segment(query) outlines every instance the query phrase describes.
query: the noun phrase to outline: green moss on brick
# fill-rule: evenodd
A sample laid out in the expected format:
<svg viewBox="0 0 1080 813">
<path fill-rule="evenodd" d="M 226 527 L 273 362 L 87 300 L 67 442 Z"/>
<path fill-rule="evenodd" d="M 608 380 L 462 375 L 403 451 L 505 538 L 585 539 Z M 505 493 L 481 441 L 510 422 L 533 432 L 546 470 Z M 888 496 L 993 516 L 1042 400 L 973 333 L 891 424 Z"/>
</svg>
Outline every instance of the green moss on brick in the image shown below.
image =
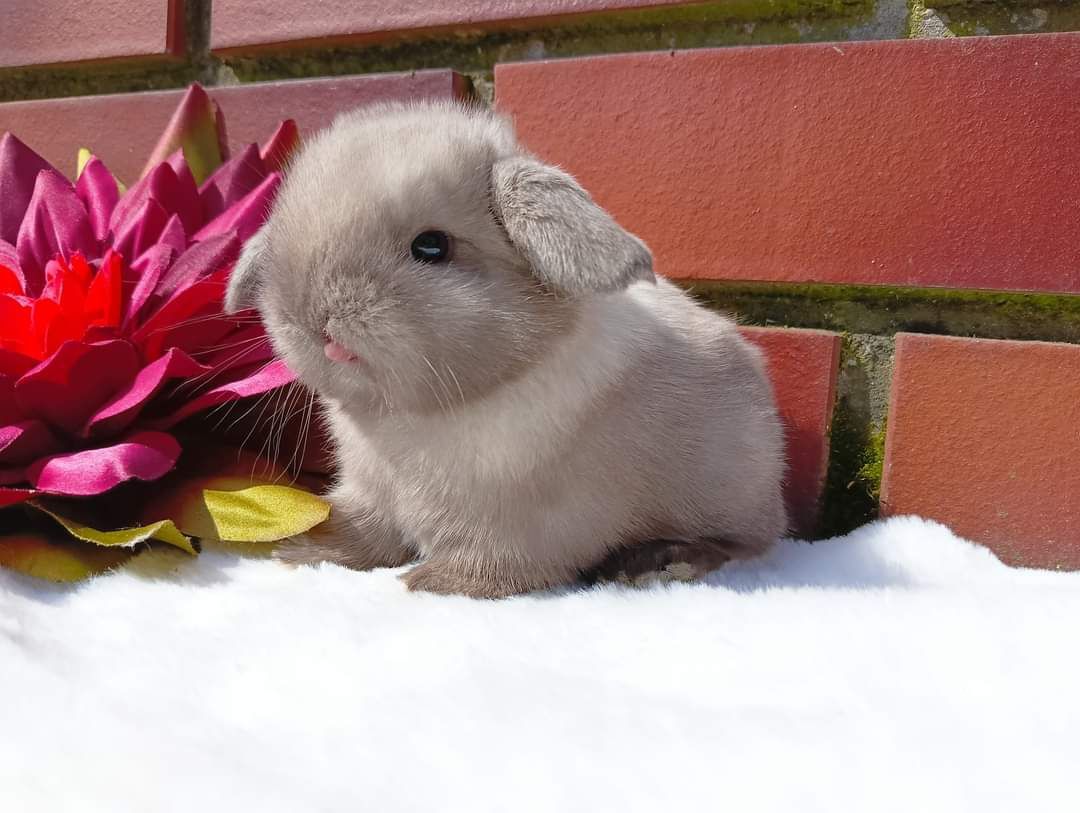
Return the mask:
<svg viewBox="0 0 1080 813">
<path fill-rule="evenodd" d="M 869 439 L 862 452 L 863 463 L 857 473 L 857 478 L 860 482 L 864 483 L 876 501 L 880 499 L 881 484 L 883 473 L 886 426 L 884 422 L 879 429 L 870 433 Z"/>
<path fill-rule="evenodd" d="M 820 537 L 830 537 L 846 533 L 877 517 L 884 454 L 885 406 L 880 399 L 880 391 L 886 390 L 891 371 L 892 342 L 866 341 L 867 337 L 848 334 L 843 337 L 837 395 L 830 436 L 830 455 L 823 501 Z"/>
<path fill-rule="evenodd" d="M 846 39 L 852 26 L 873 16 L 873 0 L 733 0 L 723 2 L 511 22 L 493 29 L 471 26 L 361 37 L 334 42 L 319 41 L 262 47 L 239 54 L 226 54 L 221 58 L 245 81 L 274 78 L 447 67 L 470 73 L 490 71 L 495 63 L 542 58 L 744 44 L 766 44 Z"/>
<path fill-rule="evenodd" d="M 1034 339 L 1080 343 L 1080 296 L 1067 294 L 1043 294 L 878 286 L 697 281 L 687 281 L 683 284 L 698 298 L 718 308 L 737 313 L 742 320 L 754 324 L 815 328 L 890 336 L 900 331 L 995 338 Z"/>
</svg>

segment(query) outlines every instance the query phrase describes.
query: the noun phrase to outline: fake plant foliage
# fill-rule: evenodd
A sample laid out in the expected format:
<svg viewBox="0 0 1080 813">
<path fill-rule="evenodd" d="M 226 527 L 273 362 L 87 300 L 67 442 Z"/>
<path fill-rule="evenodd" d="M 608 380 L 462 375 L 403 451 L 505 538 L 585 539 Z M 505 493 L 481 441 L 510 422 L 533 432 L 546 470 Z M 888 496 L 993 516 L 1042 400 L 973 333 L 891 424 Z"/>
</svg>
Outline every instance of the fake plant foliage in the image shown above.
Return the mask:
<svg viewBox="0 0 1080 813">
<path fill-rule="evenodd" d="M 239 541 L 271 541 L 306 530 L 326 518 L 327 506 L 307 492 L 285 484 L 281 466 L 230 450 L 212 422 L 191 420 L 211 410 L 225 413 L 239 401 L 281 390 L 294 380 L 290 371 L 275 358 L 255 314 L 226 316 L 221 304 L 229 272 L 243 244 L 260 227 L 280 183 L 280 168 L 297 142 L 296 126 L 287 120 L 264 146 L 251 145 L 229 159 L 219 109 L 199 86 L 190 87 L 140 177 L 126 189 L 96 157 L 81 152 L 74 184 L 9 132 L 0 137 L 0 563 L 51 579 L 77 578 L 120 563 L 138 547 L 154 541 L 195 554 L 200 537 Z"/>
</svg>

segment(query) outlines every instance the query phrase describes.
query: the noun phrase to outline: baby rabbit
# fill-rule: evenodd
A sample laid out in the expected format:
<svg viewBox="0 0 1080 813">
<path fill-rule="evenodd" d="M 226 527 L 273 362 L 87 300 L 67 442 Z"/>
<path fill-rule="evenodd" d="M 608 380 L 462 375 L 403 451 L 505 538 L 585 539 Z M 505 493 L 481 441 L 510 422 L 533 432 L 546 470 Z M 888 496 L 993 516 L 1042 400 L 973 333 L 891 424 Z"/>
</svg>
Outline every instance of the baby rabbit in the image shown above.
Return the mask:
<svg viewBox="0 0 1080 813">
<path fill-rule="evenodd" d="M 760 353 L 739 335 L 733 322 L 699 306 L 673 284 L 655 277 L 648 247 L 617 224 L 567 173 L 538 161 L 517 144 L 509 121 L 490 111 L 445 102 L 374 106 L 346 114 L 308 143 L 294 160 L 264 228 L 248 243 L 228 283 L 226 309 L 259 308 L 277 353 L 321 399 L 335 445 L 337 470 L 329 522 L 281 546 L 279 557 L 294 564 L 327 560 L 359 570 L 421 561 L 402 576 L 410 589 L 498 598 L 569 582 L 619 550 L 654 540 L 722 552 L 712 563 L 761 552 L 784 532 L 782 431 Z"/>
</svg>

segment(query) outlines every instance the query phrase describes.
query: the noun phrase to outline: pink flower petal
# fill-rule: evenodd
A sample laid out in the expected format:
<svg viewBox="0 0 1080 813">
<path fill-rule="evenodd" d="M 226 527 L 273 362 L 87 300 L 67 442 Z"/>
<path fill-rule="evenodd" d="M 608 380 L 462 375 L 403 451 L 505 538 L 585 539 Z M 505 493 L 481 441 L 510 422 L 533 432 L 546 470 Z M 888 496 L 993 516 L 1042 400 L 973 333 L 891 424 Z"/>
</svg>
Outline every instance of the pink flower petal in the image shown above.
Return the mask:
<svg viewBox="0 0 1080 813">
<path fill-rule="evenodd" d="M 168 429 L 189 416 L 217 405 L 267 392 L 295 381 L 295 374 L 280 360 L 275 360 L 259 368 L 248 377 L 219 386 L 188 402 L 171 414 L 151 423 L 156 428 Z"/>
<path fill-rule="evenodd" d="M 25 464 L 57 451 L 62 445 L 45 423 L 32 419 L 0 427 L 0 464 L 7 466 Z"/>
<path fill-rule="evenodd" d="M 127 221 L 113 236 L 112 248 L 124 257 L 136 258 L 156 244 L 170 217 L 169 213 L 155 200 L 150 198 L 145 201 L 136 214 Z"/>
<path fill-rule="evenodd" d="M 216 235 L 231 231 L 235 233 L 241 241 L 245 241 L 251 237 L 266 220 L 281 180 L 280 173 L 270 173 L 263 182 L 244 197 L 207 224 L 193 236 L 193 241 L 200 241 Z"/>
<path fill-rule="evenodd" d="M 16 240 L 16 248 L 28 295 L 35 296 L 42 290 L 45 266 L 59 254 L 69 259 L 76 251 L 87 257 L 97 257 L 100 253 L 100 244 L 95 237 L 87 213 L 70 182 L 52 169 L 39 173 L 32 196 Z"/>
<path fill-rule="evenodd" d="M 139 369 L 139 359 L 135 348 L 126 340 L 113 340 L 95 343 L 66 342 L 50 357 L 23 375 L 15 384 L 16 401 L 25 415 L 43 420 L 71 434 L 78 432 L 89 417 L 133 380 Z"/>
<path fill-rule="evenodd" d="M 298 127 L 295 121 L 290 118 L 281 122 L 273 135 L 260 149 L 260 157 L 268 171 L 282 171 L 285 165 L 299 144 L 300 140 Z"/>
<path fill-rule="evenodd" d="M 246 365 L 260 364 L 273 358 L 274 352 L 272 345 L 261 324 L 254 324 L 241 327 L 223 337 L 218 348 L 208 354 L 200 356 L 202 363 L 213 369 L 226 370 Z"/>
<path fill-rule="evenodd" d="M 9 132 L 5 132 L 0 138 L 0 219 L 0 240 L 10 244 L 15 243 L 28 205 L 31 199 L 38 174 L 43 171 L 52 169 L 51 165 Z M 11 267 L 15 267 L 1 258 L 0 262 Z"/>
<path fill-rule="evenodd" d="M 220 311 L 220 305 L 229 272 L 227 268 L 178 291 L 132 334 L 132 339 L 141 348 L 144 358 L 152 360 L 162 355 L 169 345 L 169 334 L 174 330 L 208 316 L 226 318 Z"/>
<path fill-rule="evenodd" d="M 95 413 L 87 422 L 81 434 L 87 436 L 115 435 L 122 431 L 136 419 L 143 408 L 160 390 L 168 380 L 180 377 L 188 377 L 207 372 L 210 368 L 198 363 L 185 353 L 176 349 L 171 349 L 162 356 L 139 371 L 130 385 Z"/>
<path fill-rule="evenodd" d="M 186 231 L 183 224 L 178 215 L 175 214 L 170 217 L 160 235 L 155 245 L 164 245 L 170 248 L 177 256 L 186 250 L 188 246 L 188 240 Z"/>
<path fill-rule="evenodd" d="M 76 193 L 86 209 L 96 240 L 103 241 L 107 235 L 111 215 L 120 197 L 116 180 L 103 163 L 97 157 L 92 157 L 85 166 L 76 183 Z"/>
<path fill-rule="evenodd" d="M 40 491 L 55 495 L 90 496 L 103 493 L 124 482 L 134 479 L 149 481 L 159 479 L 173 469 L 181 451 L 179 443 L 170 435 L 160 432 L 143 431 L 133 434 L 121 442 L 110 446 L 60 454 L 39 461 L 27 469 L 27 476 L 31 484 Z"/>
<path fill-rule="evenodd" d="M 146 176 L 158 165 L 182 149 L 196 176 L 201 180 L 217 168 L 228 153 L 225 143 L 220 110 L 202 87 L 196 83 L 189 87 L 153 150 L 141 176 Z"/>
<path fill-rule="evenodd" d="M 158 244 L 146 252 L 127 268 L 124 281 L 124 298 L 126 305 L 123 325 L 127 332 L 144 317 L 143 311 L 148 301 L 153 295 L 158 283 L 177 255 L 168 245 Z"/>
<path fill-rule="evenodd" d="M 179 349 L 191 355 L 228 347 L 232 342 L 227 338 L 236 328 L 230 317 L 221 313 L 216 307 L 210 312 L 181 324 L 169 328 L 162 333 L 162 347 Z"/>
<path fill-rule="evenodd" d="M 110 219 L 110 231 L 115 237 L 132 229 L 130 221 L 138 217 L 147 200 L 154 200 L 166 213 L 178 215 L 187 234 L 193 234 L 203 223 L 202 209 L 197 189 L 189 173 L 178 173 L 167 163 L 161 163 L 135 185 L 120 199 Z"/>
<path fill-rule="evenodd" d="M 33 489 L 20 489 L 0 487 L 0 508 L 23 502 L 34 497 L 36 493 Z"/>
<path fill-rule="evenodd" d="M 112 248 L 123 257 L 138 257 L 157 245 L 166 224 L 170 220 L 170 216 L 162 205 L 150 197 L 139 209 L 135 216 L 128 220 L 120 230 L 112 235 Z"/>
<path fill-rule="evenodd" d="M 154 300 L 165 301 L 201 280 L 233 265 L 239 256 L 241 248 L 241 241 L 233 233 L 225 233 L 190 246 L 165 273 L 159 282 L 154 293 Z"/>
<path fill-rule="evenodd" d="M 205 223 L 217 217 L 260 185 L 268 175 L 267 170 L 260 157 L 258 147 L 250 143 L 240 154 L 226 162 L 213 173 L 200 188 L 199 193 Z"/>
</svg>

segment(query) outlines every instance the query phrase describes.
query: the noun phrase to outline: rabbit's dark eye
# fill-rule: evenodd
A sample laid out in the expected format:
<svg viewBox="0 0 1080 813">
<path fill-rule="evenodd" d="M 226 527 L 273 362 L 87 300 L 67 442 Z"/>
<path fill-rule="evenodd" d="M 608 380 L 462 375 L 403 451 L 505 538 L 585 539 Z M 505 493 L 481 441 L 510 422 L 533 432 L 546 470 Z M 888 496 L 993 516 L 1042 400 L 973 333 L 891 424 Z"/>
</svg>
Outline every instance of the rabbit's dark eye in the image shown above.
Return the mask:
<svg viewBox="0 0 1080 813">
<path fill-rule="evenodd" d="M 415 237 L 411 245 L 411 253 L 413 258 L 419 262 L 435 264 L 446 262 L 450 259 L 451 249 L 451 239 L 445 232 L 433 230 L 423 232 Z"/>
</svg>

